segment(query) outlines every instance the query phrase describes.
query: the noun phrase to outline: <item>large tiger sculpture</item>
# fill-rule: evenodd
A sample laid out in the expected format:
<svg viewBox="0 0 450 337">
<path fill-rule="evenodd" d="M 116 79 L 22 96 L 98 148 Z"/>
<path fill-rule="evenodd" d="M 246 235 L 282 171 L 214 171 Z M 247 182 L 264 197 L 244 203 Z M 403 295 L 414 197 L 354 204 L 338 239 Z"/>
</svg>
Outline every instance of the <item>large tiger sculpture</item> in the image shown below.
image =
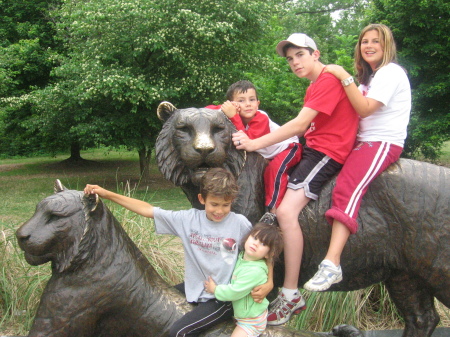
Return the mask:
<svg viewBox="0 0 450 337">
<path fill-rule="evenodd" d="M 164 177 L 182 188 L 191 204 L 196 208 L 203 208 L 198 199 L 200 178 L 209 167 L 224 167 L 234 174 L 240 187 L 240 192 L 231 209 L 245 215 L 253 223 L 259 219 L 264 209 L 264 195 L 253 193 L 262 189 L 264 185 L 263 176 L 264 169 L 267 163 L 263 157 L 256 153 L 247 153 L 243 151 L 237 151 L 231 143 L 231 132 L 236 129 L 226 116 L 217 110 L 203 109 L 190 109 L 176 110 L 172 104 L 165 102 L 158 107 L 158 117 L 165 122 L 156 142 L 156 155 L 159 168 Z"/>
<path fill-rule="evenodd" d="M 426 337 L 431 335 L 440 319 L 435 307 L 434 297 L 450 308 L 450 169 L 417 161 L 402 159 L 389 168 L 373 182 L 363 200 L 358 220 L 360 227 L 359 231 L 349 239 L 342 255 L 343 281 L 332 286 L 330 290 L 355 290 L 383 281 L 392 299 L 405 321 L 404 337 Z M 231 134 L 235 129 L 221 111 L 201 108 L 176 109 L 172 104 L 165 102 L 158 107 L 158 115 L 164 124 L 156 143 L 156 154 L 159 167 L 164 177 L 182 188 L 194 207 L 200 207 L 195 202 L 198 191 L 198 180 L 206 168 L 218 166 L 226 167 L 237 176 L 241 187 L 240 197 L 232 210 L 245 215 L 254 223 L 262 214 L 264 192 L 262 178 L 265 163 L 258 154 L 239 151 L 231 144 Z M 311 201 L 299 216 L 305 242 L 299 285 L 302 285 L 313 276 L 329 245 L 331 229 L 323 216 L 331 202 L 331 193 L 335 179 L 325 185 L 317 201 Z M 276 286 L 282 285 L 283 265 L 278 264 L 274 273 Z"/>
<path fill-rule="evenodd" d="M 44 290 L 28 337 L 131 337 L 168 336 L 170 326 L 192 308 L 183 295 L 165 282 L 158 274 L 127 234 L 103 202 L 95 195 L 86 196 L 82 191 L 66 190 L 58 179 L 55 183 L 55 193 L 39 203 L 33 216 L 16 231 L 19 246 L 24 250 L 26 261 L 32 265 L 38 265 L 51 262 L 52 275 Z M 264 333 L 264 337 L 321 337 L 330 334 L 297 331 L 287 328 L 270 328 Z M 231 322 L 220 325 L 203 334 L 204 337 L 222 337 L 231 335 L 235 323 Z M 333 336 L 350 337 L 362 336 L 358 330 L 350 326 L 335 327 Z"/>
</svg>

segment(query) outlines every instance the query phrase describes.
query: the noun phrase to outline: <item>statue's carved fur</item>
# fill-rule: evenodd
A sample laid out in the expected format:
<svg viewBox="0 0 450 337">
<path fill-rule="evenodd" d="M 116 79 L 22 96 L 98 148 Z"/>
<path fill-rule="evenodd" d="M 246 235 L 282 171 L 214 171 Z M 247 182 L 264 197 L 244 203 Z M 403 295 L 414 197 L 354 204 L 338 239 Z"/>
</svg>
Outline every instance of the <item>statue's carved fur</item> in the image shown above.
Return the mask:
<svg viewBox="0 0 450 337">
<path fill-rule="evenodd" d="M 405 322 L 404 337 L 425 337 L 431 335 L 440 319 L 434 305 L 435 297 L 450 309 L 450 169 L 417 161 L 402 159 L 389 168 L 373 182 L 363 200 L 358 220 L 360 227 L 357 234 L 350 237 L 342 255 L 343 281 L 332 286 L 330 290 L 353 290 L 362 288 L 383 281 Z M 220 111 L 204 109 L 177 109 L 166 102 L 159 110 L 163 111 L 165 123 L 156 147 L 158 164 L 165 178 L 182 187 L 192 204 L 197 207 L 192 201 L 197 192 L 191 181 L 199 179 L 194 170 L 204 165 L 205 155 L 200 143 L 193 141 L 200 133 L 203 139 L 209 139 L 207 151 L 211 153 L 224 147 L 228 150 L 219 152 L 207 166 L 225 166 L 228 156 L 234 160 L 237 151 L 222 129 L 222 143 L 215 142 L 215 127 L 205 128 L 195 117 L 188 123 L 189 135 L 185 136 L 182 148 L 175 145 L 179 136 L 177 129 L 178 120 L 190 121 L 192 116 L 208 116 L 208 125 L 214 125 L 226 119 Z M 317 267 L 325 255 L 330 240 L 331 228 L 325 220 L 324 213 L 331 205 L 331 194 L 335 178 L 322 188 L 318 201 L 311 201 L 300 215 L 299 219 L 304 236 L 305 243 L 299 284 L 303 285 L 317 271 Z M 239 177 L 245 196 L 235 204 L 234 211 L 246 215 L 253 223 L 263 214 L 260 207 L 257 212 L 249 212 L 249 205 L 262 204 L 260 197 L 265 193 L 260 181 L 265 164 L 255 159 L 249 160 L 251 154 L 247 153 L 247 161 L 243 167 L 250 167 L 254 175 L 246 173 L 245 180 L 234 170 Z M 190 168 L 182 173 L 183 179 L 174 180 L 168 172 L 173 166 Z M 283 264 L 276 264 L 275 285 L 282 285 Z M 169 147 L 171 153 L 169 166 L 161 150 Z M 191 160 L 190 153 L 195 153 L 195 160 Z M 227 128 L 230 134 L 233 128 Z"/>
<path fill-rule="evenodd" d="M 254 191 L 263 189 L 263 174 L 266 163 L 265 159 L 257 153 L 248 153 L 236 150 L 231 143 L 231 133 L 236 130 L 233 125 L 225 115 L 217 110 L 192 108 L 179 110 L 169 103 L 165 102 L 158 107 L 158 116 L 165 122 L 156 142 L 156 155 L 159 168 L 164 177 L 182 188 L 192 205 L 200 210 L 203 206 L 198 202 L 199 184 L 200 178 L 209 167 L 225 167 L 237 177 L 240 188 L 240 193 L 232 208 L 246 215 L 252 223 L 258 220 L 264 208 L 264 194 L 254 195 Z"/>
<path fill-rule="evenodd" d="M 184 296 L 164 282 L 126 233 L 108 209 L 95 195 L 85 196 L 83 192 L 65 189 L 57 179 L 55 183 L 55 194 L 44 199 L 37 205 L 35 215 L 17 230 L 16 234 L 20 247 L 24 250 L 26 260 L 33 265 L 38 265 L 48 262 L 52 263 L 52 275 L 45 288 L 31 329 L 28 336 L 33 337 L 132 337 L 167 336 L 170 325 L 191 309 Z M 266 337 L 317 337 L 325 335 L 320 333 L 295 331 L 287 328 L 267 329 Z M 202 336 L 215 337 L 230 335 L 235 323 L 229 322 L 209 331 Z M 355 328 L 348 326 L 335 332 L 333 336 L 361 336 Z"/>
<path fill-rule="evenodd" d="M 46 337 L 149 336 L 160 336 L 165 335 L 170 325 L 190 309 L 183 296 L 164 282 L 131 240 L 105 205 L 94 196 L 87 197 L 80 191 L 66 190 L 58 180 L 55 184 L 55 194 L 46 198 L 39 203 L 32 218 L 20 227 L 16 233 L 19 245 L 25 252 L 25 258 L 31 265 L 38 265 L 51 261 L 52 267 L 52 275 L 44 290 L 29 336 L 38 337 Z"/>
</svg>

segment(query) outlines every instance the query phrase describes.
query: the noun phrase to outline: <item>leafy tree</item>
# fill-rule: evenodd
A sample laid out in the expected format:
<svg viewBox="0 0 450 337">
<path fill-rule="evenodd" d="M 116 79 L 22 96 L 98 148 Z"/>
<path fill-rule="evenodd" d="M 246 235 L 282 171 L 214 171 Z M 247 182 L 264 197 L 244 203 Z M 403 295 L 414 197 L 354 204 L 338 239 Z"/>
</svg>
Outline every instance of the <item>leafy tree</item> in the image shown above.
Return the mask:
<svg viewBox="0 0 450 337">
<path fill-rule="evenodd" d="M 20 1 L 5 0 L 0 5 L 0 34 L 2 38 L 0 58 L 0 96 L 4 98 L 0 114 L 0 152 L 22 154 L 40 150 L 53 151 L 72 149 L 72 156 L 77 159 L 81 148 L 101 144 L 114 146 L 123 145 L 139 150 L 142 170 L 146 167 L 160 125 L 154 114 L 159 101 L 168 100 L 181 107 L 206 105 L 212 102 L 222 102 L 226 88 L 234 81 L 245 78 L 253 81 L 258 87 L 262 103 L 261 108 L 267 110 L 277 122 L 283 123 L 296 115 L 300 108 L 308 82 L 295 77 L 286 64 L 275 52 L 276 43 L 294 32 L 305 32 L 317 41 L 324 63 L 339 63 L 351 71 L 355 37 L 368 21 L 361 18 L 367 1 L 336 0 L 316 0 L 273 2 L 252 1 L 238 2 L 223 0 L 214 2 L 176 1 L 135 1 L 128 3 L 109 0 L 66 1 L 58 8 L 59 1 Z M 408 69 L 413 87 L 414 109 L 405 151 L 410 157 L 420 152 L 430 158 L 436 157 L 443 141 L 449 138 L 449 116 L 445 111 L 448 101 L 448 34 L 445 29 L 448 22 L 448 4 L 443 1 L 426 1 L 372 0 L 370 21 L 384 22 L 393 29 L 400 51 L 401 63 Z M 54 40 L 55 26 L 58 32 L 58 40 Z"/>
<path fill-rule="evenodd" d="M 11 0 L 1 0 L 0 5 L 0 79 L 0 95 L 4 97 L 27 93 L 35 87 L 42 87 L 47 84 L 51 70 L 54 65 L 52 58 L 54 50 L 59 45 L 54 39 L 55 29 L 48 15 L 49 8 L 57 5 L 57 1 L 43 1 L 23 0 L 19 1 Z"/>
<path fill-rule="evenodd" d="M 359 32 L 362 25 L 361 17 L 363 13 L 365 2 L 344 0 L 333 1 L 325 0 L 289 1 L 278 7 L 278 11 L 274 13 L 269 24 L 272 29 L 266 32 L 263 40 L 255 52 L 268 57 L 264 64 L 264 72 L 259 72 L 253 68 L 247 69 L 246 75 L 257 87 L 261 102 L 261 109 L 267 111 L 275 121 L 282 124 L 296 116 L 302 107 L 304 94 L 309 83 L 306 79 L 300 79 L 292 73 L 286 61 L 277 54 L 275 50 L 276 44 L 280 41 L 287 38 L 291 33 L 300 32 L 305 33 L 314 39 L 321 53 L 321 59 L 324 64 L 337 63 L 352 71 L 353 53 L 355 43 L 355 37 Z"/>
<path fill-rule="evenodd" d="M 238 79 L 243 69 L 259 64 L 259 57 L 252 52 L 252 48 L 263 33 L 271 4 L 259 1 L 238 2 L 227 0 L 210 2 L 161 0 L 155 1 L 141 0 L 129 2 L 113 0 L 74 1 L 69 0 L 51 14 L 57 25 L 59 36 L 68 52 L 59 58 L 60 66 L 53 71 L 53 84 L 22 99 L 20 104 L 31 104 L 33 108 L 33 118 L 29 120 L 28 126 L 40 131 L 45 137 L 47 146 L 56 148 L 77 142 L 81 147 L 94 144 L 123 145 L 139 150 L 142 170 L 146 166 L 161 124 L 156 119 L 156 107 L 163 100 L 168 100 L 181 107 L 206 105 L 216 96 L 223 93 L 230 82 Z"/>
<path fill-rule="evenodd" d="M 0 4 L 0 98 L 8 98 L 0 110 L 0 153 L 8 155 L 24 155 L 38 151 L 42 138 L 36 136 L 36 132 L 27 129 L 23 124 L 32 114 L 29 106 L 25 105 L 16 106 L 12 104 L 17 96 L 25 95 L 37 88 L 43 88 L 49 81 L 51 69 L 55 66 L 54 55 L 59 45 L 53 38 L 55 33 L 54 26 L 48 15 L 48 9 L 58 3 L 54 1 L 45 1 L 23 0 L 19 1 L 3 0 Z"/>
<path fill-rule="evenodd" d="M 450 139 L 450 115 L 447 110 L 450 103 L 450 56 L 448 52 L 450 48 L 450 2 L 442 0 L 374 0 L 370 16 L 371 21 L 387 24 L 392 30 L 399 50 L 400 62 L 408 71 L 413 91 L 413 109 L 405 147 L 405 155 L 410 156 L 416 156 L 420 154 L 430 159 L 437 159 L 441 153 L 442 143 Z"/>
</svg>

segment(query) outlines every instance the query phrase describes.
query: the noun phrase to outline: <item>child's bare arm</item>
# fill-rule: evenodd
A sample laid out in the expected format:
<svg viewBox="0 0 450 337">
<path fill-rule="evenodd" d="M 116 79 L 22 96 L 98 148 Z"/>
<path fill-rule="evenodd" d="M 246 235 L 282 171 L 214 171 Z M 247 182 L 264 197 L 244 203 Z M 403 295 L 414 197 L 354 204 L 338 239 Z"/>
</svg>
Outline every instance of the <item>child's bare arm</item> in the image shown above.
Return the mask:
<svg viewBox="0 0 450 337">
<path fill-rule="evenodd" d="M 343 67 L 338 65 L 332 64 L 329 65 L 328 64 L 324 70 L 324 72 L 330 73 L 340 80 L 343 80 L 351 76 Z"/>
<path fill-rule="evenodd" d="M 84 190 L 84 194 L 96 194 L 102 198 L 107 199 L 116 203 L 138 214 L 146 217 L 153 218 L 154 216 L 154 207 L 148 203 L 137 199 L 132 198 L 112 192 L 101 187 L 97 185 L 93 185 L 87 184 Z"/>
<path fill-rule="evenodd" d="M 258 150 L 285 140 L 293 136 L 301 136 L 306 132 L 310 125 L 312 120 L 313 120 L 319 112 L 307 107 L 303 107 L 298 116 L 293 119 L 272 132 L 256 139 L 250 139 L 244 132 L 240 131 L 232 134 L 232 140 L 237 149 L 241 150 L 245 150 L 250 152 Z"/>
</svg>

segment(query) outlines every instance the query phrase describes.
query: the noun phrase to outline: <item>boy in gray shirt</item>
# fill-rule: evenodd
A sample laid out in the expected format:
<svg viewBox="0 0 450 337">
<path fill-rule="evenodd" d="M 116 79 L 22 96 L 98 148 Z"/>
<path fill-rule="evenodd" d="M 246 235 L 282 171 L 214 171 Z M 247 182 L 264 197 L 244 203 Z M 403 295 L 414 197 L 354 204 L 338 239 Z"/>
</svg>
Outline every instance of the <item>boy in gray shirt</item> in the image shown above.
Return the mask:
<svg viewBox="0 0 450 337">
<path fill-rule="evenodd" d="M 238 255 L 238 247 L 241 240 L 251 229 L 251 223 L 242 215 L 231 212 L 231 205 L 238 192 L 238 188 L 234 176 L 227 170 L 220 168 L 212 168 L 202 177 L 199 198 L 200 203 L 206 206 L 204 210 L 193 209 L 178 211 L 170 211 L 155 207 L 146 202 L 115 193 L 104 189 L 97 185 L 86 185 L 84 190 L 85 194 L 96 193 L 101 197 L 112 201 L 136 213 L 154 219 L 157 234 L 171 234 L 180 237 L 184 246 L 185 267 L 184 283 L 176 287 L 186 294 L 187 301 L 197 304 L 193 311 L 186 314 L 171 327 L 169 336 L 194 336 L 223 321 L 230 319 L 233 315 L 232 307 L 230 302 L 222 302 L 215 299 L 214 295 L 205 291 L 203 281 L 211 275 L 218 284 L 228 284 L 230 280 Z"/>
</svg>

